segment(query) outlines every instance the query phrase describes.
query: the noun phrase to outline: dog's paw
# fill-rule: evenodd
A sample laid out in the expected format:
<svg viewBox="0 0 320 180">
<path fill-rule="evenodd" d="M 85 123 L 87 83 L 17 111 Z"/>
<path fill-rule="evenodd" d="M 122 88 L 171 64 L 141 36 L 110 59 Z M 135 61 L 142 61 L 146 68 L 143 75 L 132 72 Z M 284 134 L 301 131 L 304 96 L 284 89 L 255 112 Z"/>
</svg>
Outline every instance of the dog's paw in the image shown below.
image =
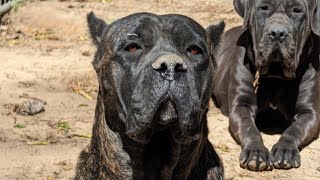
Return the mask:
<svg viewBox="0 0 320 180">
<path fill-rule="evenodd" d="M 297 168 L 299 167 L 301 163 L 299 151 L 298 147 L 293 143 L 287 142 L 280 142 L 280 141 L 274 145 L 271 150 L 271 155 L 274 167 L 280 169 L 284 169 Z"/>
<path fill-rule="evenodd" d="M 207 173 L 207 175 L 206 180 L 224 180 L 224 172 L 222 167 L 213 167 L 215 168 L 211 168 Z"/>
<path fill-rule="evenodd" d="M 270 155 L 268 150 L 263 144 L 259 145 L 255 144 L 251 144 L 253 145 L 249 145 L 244 148 L 243 149 L 240 155 L 240 166 L 243 168 L 248 169 L 254 171 L 272 170 L 272 165 Z"/>
</svg>

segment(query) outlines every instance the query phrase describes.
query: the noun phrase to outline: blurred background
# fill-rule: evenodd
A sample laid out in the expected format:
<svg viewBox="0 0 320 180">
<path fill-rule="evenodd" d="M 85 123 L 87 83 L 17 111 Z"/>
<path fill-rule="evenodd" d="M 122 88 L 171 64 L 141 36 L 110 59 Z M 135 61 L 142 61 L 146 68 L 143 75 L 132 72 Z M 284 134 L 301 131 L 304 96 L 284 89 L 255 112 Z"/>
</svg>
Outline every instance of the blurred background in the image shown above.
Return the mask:
<svg viewBox="0 0 320 180">
<path fill-rule="evenodd" d="M 91 65 L 95 50 L 89 36 L 86 21 L 86 14 L 91 11 L 95 12 L 97 16 L 110 23 L 117 19 L 136 12 L 146 11 L 158 14 L 177 13 L 189 16 L 205 27 L 217 23 L 221 20 L 225 21 L 228 29 L 237 25 L 241 25 L 242 20 L 233 9 L 232 0 L 203 0 L 193 1 L 171 0 L 10 0 L 0 0 L 0 161 L 0 179 L 43 179 L 47 180 L 56 179 L 72 179 L 75 167 L 79 153 L 90 141 L 97 89 L 97 83 L 94 70 Z M 256 173 L 245 170 L 239 167 L 238 159 L 241 149 L 232 139 L 228 131 L 228 119 L 222 115 L 211 103 L 211 109 L 208 116 L 210 132 L 209 137 L 223 161 L 227 180 L 238 179 L 320 179 L 320 144 L 319 140 L 313 143 L 302 151 L 302 166 L 298 169 Z M 279 135 L 263 135 L 266 145 L 269 149 L 278 140 Z"/>
</svg>

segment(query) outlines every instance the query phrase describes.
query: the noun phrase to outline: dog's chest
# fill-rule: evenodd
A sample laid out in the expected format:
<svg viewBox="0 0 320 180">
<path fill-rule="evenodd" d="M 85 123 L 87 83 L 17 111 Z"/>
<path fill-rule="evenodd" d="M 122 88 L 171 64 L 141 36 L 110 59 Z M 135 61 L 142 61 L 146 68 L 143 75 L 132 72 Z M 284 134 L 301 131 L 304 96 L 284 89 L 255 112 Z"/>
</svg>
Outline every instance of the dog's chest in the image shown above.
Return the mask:
<svg viewBox="0 0 320 180">
<path fill-rule="evenodd" d="M 296 100 L 298 95 L 299 85 L 297 84 L 293 81 L 288 81 L 277 79 L 261 79 L 259 87 L 257 94 L 257 100 L 258 106 L 260 110 L 265 109 L 269 109 L 278 110 L 284 113 L 286 113 L 289 111 L 293 111 L 295 106 Z M 285 112 L 282 111 L 287 111 Z"/>
</svg>

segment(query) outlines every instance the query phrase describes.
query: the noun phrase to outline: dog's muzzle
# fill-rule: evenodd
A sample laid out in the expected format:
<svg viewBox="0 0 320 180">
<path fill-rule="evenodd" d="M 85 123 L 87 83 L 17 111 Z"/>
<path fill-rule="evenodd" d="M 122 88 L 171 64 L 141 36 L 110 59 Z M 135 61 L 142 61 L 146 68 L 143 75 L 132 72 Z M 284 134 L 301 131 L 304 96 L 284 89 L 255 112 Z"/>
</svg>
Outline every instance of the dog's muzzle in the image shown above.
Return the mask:
<svg viewBox="0 0 320 180">
<path fill-rule="evenodd" d="M 269 57 L 269 59 L 266 63 L 261 66 L 260 71 L 261 75 L 264 76 L 279 78 L 284 79 L 291 79 L 295 78 L 296 68 L 295 69 L 294 65 L 288 66 L 285 65 L 284 60 L 282 53 L 278 50 L 274 51 Z"/>
<path fill-rule="evenodd" d="M 294 50 L 293 52 L 292 47 L 293 42 L 290 35 L 288 27 L 280 23 L 276 23 L 268 26 L 262 41 L 262 45 L 260 51 L 262 61 L 260 68 L 260 73 L 262 76 L 278 78 L 283 79 L 291 79 L 295 78 L 295 73 L 296 69 L 294 61 L 295 60 L 294 55 Z"/>
</svg>

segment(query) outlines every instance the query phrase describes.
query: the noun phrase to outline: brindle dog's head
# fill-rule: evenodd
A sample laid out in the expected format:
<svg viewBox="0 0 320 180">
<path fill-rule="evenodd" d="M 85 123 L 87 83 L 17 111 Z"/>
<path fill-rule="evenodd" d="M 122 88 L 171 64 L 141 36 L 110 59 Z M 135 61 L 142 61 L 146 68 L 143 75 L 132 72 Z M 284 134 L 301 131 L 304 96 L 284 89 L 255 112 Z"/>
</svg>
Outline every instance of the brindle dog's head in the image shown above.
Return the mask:
<svg viewBox="0 0 320 180">
<path fill-rule="evenodd" d="M 214 45 L 218 43 L 224 28 L 224 23 L 209 27 L 206 32 L 198 23 L 187 17 L 179 15 L 164 15 L 160 16 L 149 13 L 140 13 L 131 15 L 116 21 L 109 25 L 91 13 L 88 16 L 88 22 L 91 35 L 98 49 L 93 62 L 99 81 L 99 92 L 106 110 L 105 115 L 110 128 L 116 128 L 120 120 L 124 125 L 126 134 L 137 142 L 146 143 L 154 133 L 165 128 L 169 129 L 174 139 L 182 143 L 186 143 L 198 139 L 203 127 L 202 119 L 206 114 L 213 84 L 214 64 L 212 54 Z"/>
<path fill-rule="evenodd" d="M 249 32 L 251 37 L 250 41 L 252 41 L 254 53 L 255 65 L 261 69 L 261 74 L 266 76 L 275 77 L 286 79 L 291 79 L 295 77 L 296 71 L 299 64 L 301 54 L 310 35 L 315 35 L 319 36 L 320 26 L 320 13 L 319 0 L 234 0 L 234 6 L 239 15 L 244 18 L 243 28 L 245 29 L 244 34 Z"/>
</svg>

